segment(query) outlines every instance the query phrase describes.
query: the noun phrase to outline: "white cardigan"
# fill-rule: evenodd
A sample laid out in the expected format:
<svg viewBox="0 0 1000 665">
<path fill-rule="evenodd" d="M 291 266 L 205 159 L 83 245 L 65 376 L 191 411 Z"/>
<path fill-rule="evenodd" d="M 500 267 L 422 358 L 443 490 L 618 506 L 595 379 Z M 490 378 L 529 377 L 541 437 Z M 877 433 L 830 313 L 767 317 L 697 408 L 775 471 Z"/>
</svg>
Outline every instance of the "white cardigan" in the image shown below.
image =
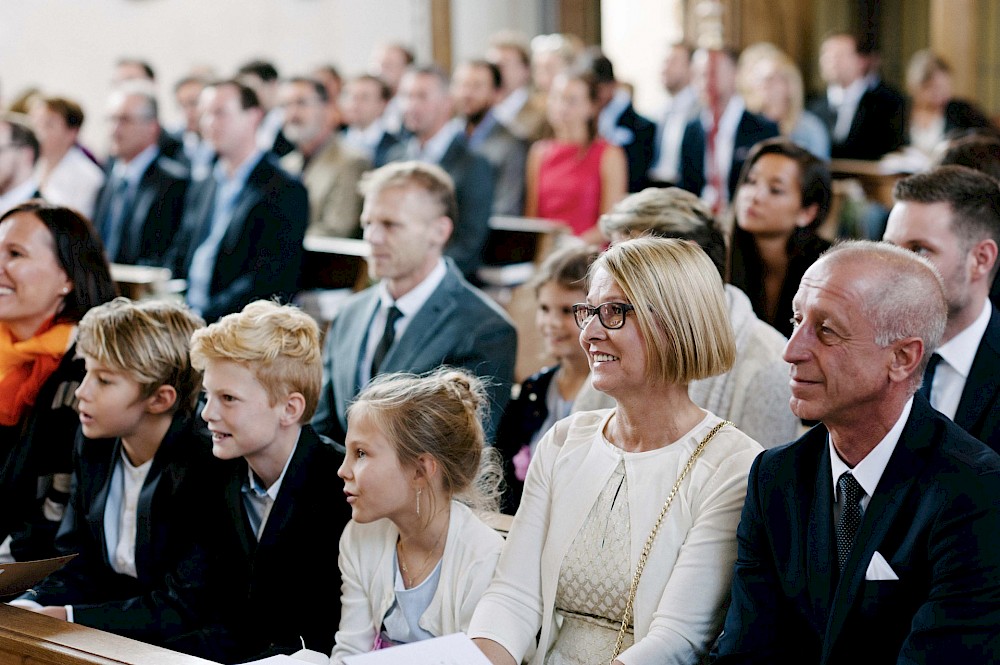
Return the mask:
<svg viewBox="0 0 1000 665">
<path fill-rule="evenodd" d="M 377 633 L 394 601 L 394 553 L 399 532 L 388 518 L 366 524 L 349 521 L 341 537 L 339 563 L 343 579 L 341 620 L 330 662 L 338 665 L 347 656 L 371 651 Z M 452 500 L 448 533 L 442 559 L 439 583 L 431 602 L 419 621 L 421 627 L 437 637 L 465 630 L 477 603 L 492 577 L 504 540 L 496 531 L 485 524 L 465 505 Z"/>
<path fill-rule="evenodd" d="M 631 524 L 630 579 L 644 544 L 670 490 L 696 446 L 720 419 L 711 413 L 679 441 L 652 452 L 626 453 L 608 443 L 601 433 L 614 410 L 576 413 L 555 425 L 540 442 L 528 472 L 522 498 L 493 581 L 477 607 L 467 634 L 500 642 L 519 663 L 529 654 L 540 627 L 540 640 L 530 664 L 541 664 L 557 633 L 555 599 L 560 568 L 570 546 L 620 460 L 625 462 Z M 618 657 L 625 665 L 680 663 L 694 663 L 702 658 L 720 629 L 736 556 L 736 531 L 745 498 L 748 471 L 761 446 L 738 430 L 727 425 L 710 442 L 689 473 L 664 520 L 654 544 L 636 594 L 633 623 L 636 643 Z M 594 662 L 608 661 L 612 645 L 606 654 L 594 654 Z"/>
</svg>

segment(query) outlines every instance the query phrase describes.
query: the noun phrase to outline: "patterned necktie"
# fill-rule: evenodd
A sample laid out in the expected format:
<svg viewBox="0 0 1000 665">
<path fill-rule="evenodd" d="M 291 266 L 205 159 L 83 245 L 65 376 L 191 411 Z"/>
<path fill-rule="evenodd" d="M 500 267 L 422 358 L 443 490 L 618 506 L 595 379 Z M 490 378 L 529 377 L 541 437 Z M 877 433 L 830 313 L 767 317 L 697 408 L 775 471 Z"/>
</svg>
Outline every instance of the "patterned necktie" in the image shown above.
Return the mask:
<svg viewBox="0 0 1000 665">
<path fill-rule="evenodd" d="M 845 471 L 838 479 L 838 488 L 841 499 L 841 507 L 840 516 L 836 525 L 836 535 L 838 559 L 840 570 L 842 571 L 852 548 L 862 516 L 860 501 L 865 494 L 863 489 L 851 473 Z"/>
<path fill-rule="evenodd" d="M 377 374 L 380 366 L 392 345 L 395 337 L 395 324 L 403 315 L 401 311 L 393 304 L 387 311 L 386 324 L 381 338 L 374 352 L 371 368 L 371 377 L 374 378 Z"/>
<path fill-rule="evenodd" d="M 931 397 L 931 393 L 934 376 L 939 363 L 941 362 L 942 358 L 938 353 L 933 353 L 929 360 L 923 376 L 923 381 L 919 390 L 930 403 Z"/>
</svg>

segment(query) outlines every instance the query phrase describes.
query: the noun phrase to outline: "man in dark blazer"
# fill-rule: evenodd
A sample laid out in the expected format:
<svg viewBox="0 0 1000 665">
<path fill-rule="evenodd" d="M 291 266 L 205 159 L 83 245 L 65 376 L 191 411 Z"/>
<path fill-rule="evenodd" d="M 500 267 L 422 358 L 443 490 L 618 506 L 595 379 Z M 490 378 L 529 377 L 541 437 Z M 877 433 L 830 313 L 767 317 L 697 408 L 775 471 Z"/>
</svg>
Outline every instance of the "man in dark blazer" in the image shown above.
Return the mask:
<svg viewBox="0 0 1000 665">
<path fill-rule="evenodd" d="M 113 93 L 109 104 L 111 163 L 107 179 L 98 194 L 94 216 L 94 221 L 103 240 L 109 261 L 123 264 L 162 265 L 181 222 L 188 183 L 188 171 L 184 166 L 162 154 L 157 145 L 157 139 L 160 133 L 156 100 L 148 90 L 124 84 Z"/>
<path fill-rule="evenodd" d="M 275 296 L 289 298 L 297 289 L 303 251 L 302 244 L 308 221 L 308 199 L 303 185 L 279 167 L 274 156 L 260 151 L 255 144 L 255 135 L 262 113 L 254 92 L 236 81 L 227 81 L 206 89 L 205 134 L 219 156 L 213 175 L 192 184 L 180 233 L 167 262 L 176 276 L 188 279 L 186 302 L 209 322 L 238 310 L 253 300 Z"/>
<path fill-rule="evenodd" d="M 738 533 L 731 605 L 717 647 L 717 663 L 819 664 L 993 662 L 1000 647 L 1000 456 L 932 409 L 917 391 L 928 353 L 936 346 L 947 317 L 942 283 L 929 263 L 904 250 L 881 243 L 855 242 L 836 246 L 805 273 L 794 303 L 796 328 L 784 351 L 791 368 L 792 410 L 798 417 L 822 422 L 796 442 L 762 453 L 751 468 L 745 505 Z"/>
<path fill-rule="evenodd" d="M 489 221 L 493 205 L 495 181 L 492 168 L 486 158 L 470 150 L 463 133 L 463 121 L 452 118 L 452 104 L 447 76 L 438 68 L 431 66 L 409 70 L 404 76 L 400 87 L 405 129 L 413 135 L 389 151 L 389 161 L 417 160 L 438 165 L 446 171 L 453 181 L 458 213 L 452 216 L 453 232 L 445 251 L 467 279 L 473 279 L 482 259 L 482 252 L 489 234 Z"/>
<path fill-rule="evenodd" d="M 596 47 L 592 47 L 585 56 L 597 81 L 598 132 L 607 141 L 622 148 L 625 152 L 628 164 L 628 192 L 639 192 L 648 185 L 647 173 L 653 162 L 655 151 L 656 126 L 653 122 L 637 113 L 632 105 L 630 93 L 619 84 L 615 77 L 611 61 Z"/>
<path fill-rule="evenodd" d="M 1000 315 L 992 306 L 988 296 L 1000 262 L 997 258 L 1000 241 L 1000 190 L 991 177 L 964 167 L 945 166 L 898 181 L 894 189 L 895 204 L 890 213 L 883 240 L 925 255 L 943 275 L 948 306 L 948 320 L 942 340 L 927 371 L 923 391 L 933 407 L 950 418 L 972 435 L 1000 452 Z"/>
<path fill-rule="evenodd" d="M 313 424 L 319 432 L 342 442 L 347 428 L 346 407 L 373 375 L 398 371 L 423 373 L 444 365 L 461 367 L 488 379 L 490 418 L 487 429 L 490 438 L 509 398 L 516 352 L 516 333 L 507 315 L 483 293 L 466 282 L 452 261 L 441 256 L 452 228 L 455 205 L 451 181 L 441 168 L 418 162 L 400 162 L 381 167 L 365 184 L 365 200 L 362 216 L 364 236 L 371 246 L 370 272 L 382 282 L 350 298 L 338 312 L 325 339 L 323 388 Z"/>
<path fill-rule="evenodd" d="M 902 94 L 876 77 L 868 77 L 866 57 L 860 53 L 857 38 L 848 33 L 837 33 L 829 36 L 822 42 L 819 61 L 821 76 L 828 86 L 823 93 L 810 100 L 808 108 L 825 122 L 830 132 L 832 158 L 876 160 L 902 146 L 904 142 L 905 100 Z"/>
<path fill-rule="evenodd" d="M 750 113 L 736 90 L 736 53 L 725 49 L 714 51 L 699 49 L 692 58 L 692 82 L 702 107 L 701 116 L 689 122 L 685 129 L 680 150 L 679 186 L 701 197 L 717 211 L 732 199 L 745 161 L 753 145 L 762 140 L 779 136 L 778 126 L 761 115 Z M 716 107 L 721 115 L 717 120 L 719 128 L 715 138 L 715 150 L 722 152 L 727 145 L 732 153 L 722 168 L 717 168 L 718 186 L 724 191 L 716 192 L 709 179 L 709 165 L 706 161 L 708 150 L 708 133 L 716 121 L 712 111 Z M 710 90 L 709 81 L 714 81 L 714 90 Z M 709 68 L 714 69 L 714 75 L 710 76 Z"/>
</svg>

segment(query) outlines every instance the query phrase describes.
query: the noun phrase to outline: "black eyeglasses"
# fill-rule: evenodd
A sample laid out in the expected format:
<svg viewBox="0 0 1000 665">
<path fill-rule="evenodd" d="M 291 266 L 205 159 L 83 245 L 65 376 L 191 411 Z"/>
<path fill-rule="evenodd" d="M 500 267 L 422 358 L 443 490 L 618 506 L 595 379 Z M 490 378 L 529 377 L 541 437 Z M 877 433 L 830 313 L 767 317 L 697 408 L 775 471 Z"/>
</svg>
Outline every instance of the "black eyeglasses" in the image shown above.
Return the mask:
<svg viewBox="0 0 1000 665">
<path fill-rule="evenodd" d="M 588 323 L 596 313 L 602 326 L 608 329 L 619 329 L 624 325 L 627 312 L 635 310 L 634 306 L 630 304 L 617 302 L 606 302 L 595 307 L 580 303 L 572 305 L 572 309 L 576 323 L 581 330 L 585 328 Z"/>
</svg>

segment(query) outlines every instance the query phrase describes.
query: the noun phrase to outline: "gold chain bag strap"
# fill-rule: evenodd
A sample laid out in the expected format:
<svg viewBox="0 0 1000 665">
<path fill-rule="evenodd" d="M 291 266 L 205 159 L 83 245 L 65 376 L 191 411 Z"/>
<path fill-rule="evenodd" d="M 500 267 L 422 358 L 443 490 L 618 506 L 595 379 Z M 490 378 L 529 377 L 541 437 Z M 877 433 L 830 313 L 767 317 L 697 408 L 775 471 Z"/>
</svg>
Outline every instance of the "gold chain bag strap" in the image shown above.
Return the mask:
<svg viewBox="0 0 1000 665">
<path fill-rule="evenodd" d="M 617 657 L 621 652 L 628 626 L 632 617 L 634 601 L 639 582 L 653 544 L 666 514 L 680 488 L 681 484 L 707 445 L 722 428 L 733 423 L 723 420 L 716 425 L 703 439 L 692 453 L 673 486 L 641 551 L 636 570 L 631 582 L 619 632 L 612 657 L 609 662 L 613 664 Z"/>
</svg>

